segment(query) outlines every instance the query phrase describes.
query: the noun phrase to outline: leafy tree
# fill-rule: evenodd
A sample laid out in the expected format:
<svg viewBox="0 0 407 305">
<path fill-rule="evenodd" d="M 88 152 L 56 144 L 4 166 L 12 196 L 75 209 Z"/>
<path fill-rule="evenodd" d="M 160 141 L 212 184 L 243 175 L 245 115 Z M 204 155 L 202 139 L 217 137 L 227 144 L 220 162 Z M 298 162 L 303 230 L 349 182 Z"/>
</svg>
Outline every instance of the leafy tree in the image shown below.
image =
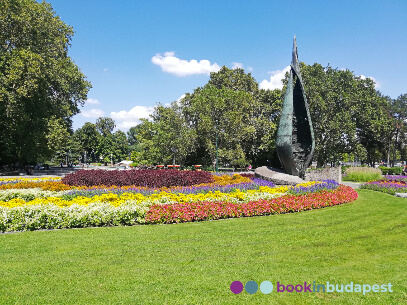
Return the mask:
<svg viewBox="0 0 407 305">
<path fill-rule="evenodd" d="M 140 119 L 141 123 L 140 123 L 138 128 L 137 139 L 139 143 L 138 148 L 138 152 L 132 155 L 132 161 L 133 161 L 141 165 L 148 165 L 163 162 L 162 155 L 158 145 L 159 141 L 159 134 L 158 130 L 157 125 L 147 119 Z"/>
<path fill-rule="evenodd" d="M 252 161 L 255 166 L 259 166 L 271 163 L 272 166 L 277 167 L 281 166 L 275 151 L 276 139 L 276 135 L 279 118 L 279 114 L 281 110 L 283 99 L 282 91 L 280 89 L 270 90 L 264 90 L 262 89 L 256 94 L 254 102 L 251 106 L 253 112 L 249 122 L 251 126 L 250 132 L 247 135 L 242 141 L 242 145 L 247 159 Z"/>
<path fill-rule="evenodd" d="M 137 125 L 130 128 L 127 133 L 127 137 L 129 145 L 132 146 L 136 145 L 138 142 L 137 138 L 138 130 L 140 129 L 139 125 Z"/>
<path fill-rule="evenodd" d="M 57 137 L 51 127 L 58 123 L 58 134 L 62 134 L 61 128 L 71 129 L 71 117 L 79 112 L 79 106 L 84 104 L 88 91 L 91 86 L 79 69 L 68 56 L 68 50 L 73 33 L 73 29 L 60 20 L 52 9 L 51 5 L 45 2 L 39 3 L 34 0 L 2 0 L 0 4 L 0 128 L 0 163 L 23 162 L 28 162 L 49 156 L 57 146 L 56 142 Z"/>
<path fill-rule="evenodd" d="M 129 156 L 129 147 L 126 135 L 123 131 L 117 130 L 113 135 L 113 142 L 114 140 L 113 148 L 113 152 L 114 158 L 115 160 L 121 162 L 119 161 L 126 160 Z"/>
<path fill-rule="evenodd" d="M 69 141 L 70 135 L 66 126 L 66 122 L 61 119 L 57 119 L 53 116 L 48 123 L 49 132 L 46 137 L 48 142 L 48 147 L 50 151 L 59 152 L 63 154 L 66 154 L 65 148 L 67 147 Z"/>
<path fill-rule="evenodd" d="M 246 158 L 242 146 L 242 140 L 252 131 L 251 126 L 247 124 L 252 113 L 251 105 L 253 102 L 253 97 L 250 93 L 243 91 L 236 91 L 224 88 L 220 89 L 212 85 L 206 85 L 205 87 L 196 89 L 192 95 L 188 94 L 182 101 L 184 108 L 184 114 L 191 127 L 196 130 L 197 138 L 197 153 L 193 158 L 205 164 L 214 164 L 216 157 L 216 142 L 218 145 L 218 157 L 221 163 L 229 163 L 236 159 Z"/>
<path fill-rule="evenodd" d="M 407 94 L 402 94 L 398 98 L 393 100 L 388 97 L 384 97 L 387 101 L 389 105 L 387 113 L 386 112 L 387 116 L 384 116 L 383 120 L 387 120 L 387 128 L 385 134 L 386 135 L 384 143 L 385 151 L 385 159 L 387 159 L 388 166 L 391 164 L 393 167 L 396 159 L 397 152 L 400 152 L 401 156 L 405 161 L 406 157 L 406 150 L 402 148 L 406 145 L 407 136 L 406 138 L 407 128 L 406 124 L 407 118 Z"/>
<path fill-rule="evenodd" d="M 106 117 L 101 117 L 97 119 L 96 124 L 96 128 L 102 136 L 107 136 L 112 134 L 114 129 L 116 126 L 114 120 L 110 118 Z"/>
<path fill-rule="evenodd" d="M 173 102 L 170 107 L 164 107 L 160 105 L 156 107 L 154 112 L 151 117 L 155 123 L 156 132 L 153 138 L 155 145 L 159 150 L 161 157 L 159 161 L 166 164 L 179 163 L 184 164 L 186 160 L 187 155 L 192 153 L 195 150 L 196 136 L 195 130 L 189 127 L 182 113 L 182 109 L 177 102 Z"/>
<path fill-rule="evenodd" d="M 316 142 L 316 148 L 314 157 L 317 161 L 317 166 L 322 166 L 329 162 L 336 162 L 341 160 L 343 153 L 357 152 L 360 156 L 364 155 L 368 157 L 373 151 L 375 147 L 374 141 L 379 141 L 379 137 L 385 129 L 385 125 L 382 119 L 386 103 L 374 88 L 374 82 L 369 78 L 363 79 L 354 75 L 352 71 L 335 69 L 329 66 L 323 67 L 317 63 L 311 66 L 301 63 L 301 72 L 307 97 L 310 104 L 310 110 Z"/>
<path fill-rule="evenodd" d="M 358 107 L 355 115 L 357 124 L 357 138 L 359 147 L 358 148 L 359 155 L 356 154 L 362 162 L 366 162 L 372 166 L 389 153 L 392 146 L 392 140 L 396 127 L 392 118 L 391 109 L 391 99 L 382 95 L 374 90 L 373 86 L 368 87 L 364 86 L 361 90 L 369 88 L 371 92 L 367 94 L 357 101 Z M 360 155 L 365 156 L 365 158 L 358 156 Z"/>
<path fill-rule="evenodd" d="M 115 142 L 114 137 L 112 134 L 108 134 L 110 135 L 102 136 L 99 139 L 98 146 L 96 151 L 98 156 L 101 157 L 101 161 L 104 162 L 109 163 L 113 160 L 116 161 L 118 160 L 115 153 L 114 148 Z"/>
<path fill-rule="evenodd" d="M 80 150 L 79 154 L 83 155 L 85 151 L 88 157 L 89 155 L 88 160 L 92 160 L 92 162 L 98 161 L 97 159 L 97 155 L 95 155 L 95 151 L 96 151 L 99 143 L 99 139 L 100 135 L 96 129 L 96 125 L 89 122 L 86 122 L 83 126 L 75 131 L 74 136 L 75 140 L 79 143 Z"/>
<path fill-rule="evenodd" d="M 259 91 L 259 86 L 257 82 L 251 75 L 251 73 L 246 74 L 243 69 L 238 68 L 236 69 L 230 69 L 224 65 L 218 72 L 212 72 L 210 75 L 210 79 L 207 85 L 216 87 L 218 90 L 223 88 L 230 89 L 236 91 L 243 91 L 255 94 Z"/>
</svg>

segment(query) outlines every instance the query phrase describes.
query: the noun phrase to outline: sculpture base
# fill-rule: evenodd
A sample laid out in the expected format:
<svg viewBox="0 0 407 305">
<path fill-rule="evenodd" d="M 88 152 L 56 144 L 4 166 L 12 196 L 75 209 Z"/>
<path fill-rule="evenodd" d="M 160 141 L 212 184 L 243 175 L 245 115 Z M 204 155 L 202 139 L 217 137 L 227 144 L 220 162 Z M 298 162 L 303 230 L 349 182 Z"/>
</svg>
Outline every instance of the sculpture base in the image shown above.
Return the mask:
<svg viewBox="0 0 407 305">
<path fill-rule="evenodd" d="M 272 182 L 277 185 L 295 185 L 297 184 L 306 182 L 306 181 L 297 176 L 290 175 L 281 170 L 272 168 L 270 167 L 264 166 L 255 169 L 255 177 L 258 178 Z"/>
</svg>

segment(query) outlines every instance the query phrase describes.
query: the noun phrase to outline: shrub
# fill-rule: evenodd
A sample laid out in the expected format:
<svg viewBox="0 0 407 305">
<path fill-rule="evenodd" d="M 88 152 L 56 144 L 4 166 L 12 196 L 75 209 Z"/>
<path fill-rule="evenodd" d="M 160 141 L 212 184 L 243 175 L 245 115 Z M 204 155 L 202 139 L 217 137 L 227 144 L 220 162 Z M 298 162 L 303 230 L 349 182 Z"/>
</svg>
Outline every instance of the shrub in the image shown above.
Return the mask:
<svg viewBox="0 0 407 305">
<path fill-rule="evenodd" d="M 389 167 L 379 166 L 379 168 L 381 171 L 382 175 L 401 175 L 402 173 L 402 167 Z"/>
<path fill-rule="evenodd" d="M 131 185 L 138 186 L 143 186 L 151 188 L 156 188 L 178 186 L 189 186 L 197 184 L 213 182 L 213 178 L 210 173 L 203 171 L 188 171 L 166 170 L 135 170 L 119 171 L 97 170 L 81 170 L 74 173 L 66 175 L 62 180 L 64 184 L 72 186 L 114 186 L 127 186 Z"/>
<path fill-rule="evenodd" d="M 374 180 L 378 180 L 382 178 L 382 174 L 380 170 L 381 169 L 376 168 L 366 167 L 350 167 L 346 169 L 345 174 L 346 174 L 343 178 L 344 181 L 348 181 L 365 182 Z"/>
</svg>

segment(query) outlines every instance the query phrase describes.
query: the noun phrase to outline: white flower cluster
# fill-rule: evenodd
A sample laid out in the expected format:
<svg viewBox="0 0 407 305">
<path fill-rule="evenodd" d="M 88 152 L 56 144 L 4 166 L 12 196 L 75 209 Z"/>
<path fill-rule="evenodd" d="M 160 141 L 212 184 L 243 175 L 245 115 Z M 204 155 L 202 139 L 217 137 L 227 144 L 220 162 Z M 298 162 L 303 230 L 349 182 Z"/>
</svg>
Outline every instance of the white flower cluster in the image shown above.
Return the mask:
<svg viewBox="0 0 407 305">
<path fill-rule="evenodd" d="M 133 225 L 137 223 L 144 223 L 146 214 L 149 209 L 150 205 L 137 203 L 130 200 L 117 207 L 114 207 L 108 203 L 93 203 L 86 206 L 76 204 L 62 209 L 54 204 L 42 205 L 30 205 L 11 208 L 0 207 L 0 232 L 23 231 L 46 229 L 75 228 L 105 226 Z"/>
<path fill-rule="evenodd" d="M 14 189 L 0 190 L 0 201 L 8 201 L 12 199 L 16 199 L 18 198 L 28 202 L 38 198 L 57 197 L 62 196 L 63 192 L 51 191 L 46 191 L 39 188 L 32 188 L 28 189 Z"/>
</svg>

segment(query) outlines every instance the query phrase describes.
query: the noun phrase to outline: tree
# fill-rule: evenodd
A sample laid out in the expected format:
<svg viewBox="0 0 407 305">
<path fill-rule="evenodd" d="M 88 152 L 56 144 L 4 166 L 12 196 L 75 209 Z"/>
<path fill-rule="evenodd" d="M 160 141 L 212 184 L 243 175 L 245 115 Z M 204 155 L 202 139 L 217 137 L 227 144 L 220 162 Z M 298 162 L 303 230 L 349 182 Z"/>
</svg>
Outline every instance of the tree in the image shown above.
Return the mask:
<svg viewBox="0 0 407 305">
<path fill-rule="evenodd" d="M 159 135 L 157 125 L 147 119 L 140 119 L 141 122 L 138 126 L 137 140 L 139 144 L 138 147 L 138 152 L 132 155 L 132 161 L 133 161 L 141 165 L 147 165 L 156 163 L 160 163 L 163 161 L 161 152 L 157 143 L 159 143 Z"/>
<path fill-rule="evenodd" d="M 101 117 L 97 119 L 96 124 L 96 128 L 102 136 L 112 135 L 114 129 L 116 126 L 114 120 L 110 118 L 106 117 Z"/>
<path fill-rule="evenodd" d="M 92 162 L 98 161 L 98 157 L 95 153 L 97 149 L 99 142 L 100 135 L 96 129 L 96 125 L 89 122 L 86 122 L 83 126 L 75 131 L 74 136 L 75 139 L 79 144 L 80 149 L 79 154 L 83 156 L 83 160 L 85 160 L 84 157 L 85 151 L 87 156 L 87 160 L 92 160 Z"/>
<path fill-rule="evenodd" d="M 99 139 L 98 146 L 96 152 L 98 156 L 102 157 L 100 161 L 108 163 L 112 162 L 112 159 L 116 161 L 117 161 L 117 159 L 115 155 L 113 155 L 114 151 L 114 138 L 112 134 L 110 134 L 106 136 L 101 136 Z"/>
<path fill-rule="evenodd" d="M 66 154 L 65 148 L 68 146 L 70 135 L 66 126 L 65 127 L 66 122 L 61 119 L 57 119 L 54 117 L 52 117 L 48 124 L 49 131 L 46 137 L 50 151 L 59 152 L 63 154 Z"/>
<path fill-rule="evenodd" d="M 380 160 L 389 156 L 392 147 L 394 134 L 396 130 L 396 125 L 392 116 L 391 104 L 392 102 L 390 98 L 382 95 L 374 90 L 373 86 L 370 86 L 370 90 L 370 94 L 366 94 L 358 101 L 358 107 L 355 115 L 357 128 L 357 138 L 359 146 L 358 151 L 362 157 L 358 156 L 360 160 L 374 166 L 375 162 Z M 365 89 L 369 87 L 365 87 L 360 89 L 361 90 Z"/>
<path fill-rule="evenodd" d="M 139 125 L 137 125 L 130 128 L 127 133 L 127 137 L 129 145 L 132 146 L 136 145 L 138 142 L 137 138 L 138 130 L 140 129 Z"/>
<path fill-rule="evenodd" d="M 114 160 L 119 161 L 126 160 L 129 154 L 129 147 L 126 135 L 123 131 L 117 130 L 113 135 L 113 150 Z"/>
<path fill-rule="evenodd" d="M 318 167 L 323 166 L 328 162 L 336 162 L 341 160 L 343 153 L 357 152 L 361 156 L 368 156 L 375 146 L 371 141 L 378 141 L 385 128 L 385 123 L 382 119 L 386 105 L 383 99 L 374 88 L 374 83 L 370 78 L 363 79 L 354 75 L 352 71 L 335 69 L 329 66 L 324 67 L 316 63 L 312 66 L 301 63 L 301 72 L 303 79 L 307 98 L 310 104 L 310 111 L 316 143 L 314 158 L 317 162 Z"/>
<path fill-rule="evenodd" d="M 182 113 L 182 108 L 177 102 L 173 102 L 169 107 L 165 107 L 158 105 L 151 116 L 155 124 L 155 135 L 153 138 L 155 145 L 159 150 L 161 156 L 160 163 L 173 164 L 171 163 L 184 164 L 188 155 L 194 152 L 196 144 L 196 133 L 194 129 L 190 128 Z"/>
<path fill-rule="evenodd" d="M 192 95 L 188 94 L 182 101 L 186 121 L 189 122 L 191 128 L 196 129 L 197 139 L 197 149 L 194 158 L 197 162 L 208 164 L 214 164 L 216 157 L 216 146 L 218 146 L 218 157 L 221 163 L 225 164 L 230 163 L 234 160 L 246 158 L 242 146 L 242 141 L 253 130 L 248 123 L 252 114 L 251 104 L 253 103 L 253 97 L 250 93 L 243 91 L 236 91 L 222 87 L 221 89 L 209 84 L 202 88 L 196 89 Z"/>
<path fill-rule="evenodd" d="M 50 133 L 54 132 L 48 127 L 58 122 L 59 127 L 71 128 L 71 117 L 79 112 L 79 106 L 83 104 L 87 97 L 87 93 L 91 86 L 79 69 L 68 56 L 68 50 L 73 33 L 73 29 L 60 20 L 52 9 L 51 5 L 45 2 L 38 3 L 34 0 L 2 0 L 0 4 L 0 128 L 0 163 L 29 162 L 50 156 L 55 148 L 55 137 Z"/>
<path fill-rule="evenodd" d="M 257 82 L 251 75 L 251 73 L 245 74 L 244 70 L 239 68 L 235 69 L 230 69 L 224 65 L 218 72 L 211 72 L 209 81 L 207 85 L 216 87 L 216 88 L 220 89 L 224 88 L 233 90 L 234 91 L 243 91 L 255 94 L 259 91 L 259 86 Z"/>
<path fill-rule="evenodd" d="M 384 145 L 385 149 L 385 158 L 387 161 L 388 166 L 394 166 L 396 158 L 397 152 L 400 152 L 401 156 L 400 156 L 404 161 L 406 158 L 406 151 L 403 147 L 406 143 L 406 138 L 407 128 L 406 124 L 407 116 L 407 94 L 404 94 L 393 100 L 388 97 L 384 97 L 387 101 L 388 105 L 387 112 L 383 117 L 383 121 L 387 119 L 387 128 L 386 128 Z"/>
</svg>

